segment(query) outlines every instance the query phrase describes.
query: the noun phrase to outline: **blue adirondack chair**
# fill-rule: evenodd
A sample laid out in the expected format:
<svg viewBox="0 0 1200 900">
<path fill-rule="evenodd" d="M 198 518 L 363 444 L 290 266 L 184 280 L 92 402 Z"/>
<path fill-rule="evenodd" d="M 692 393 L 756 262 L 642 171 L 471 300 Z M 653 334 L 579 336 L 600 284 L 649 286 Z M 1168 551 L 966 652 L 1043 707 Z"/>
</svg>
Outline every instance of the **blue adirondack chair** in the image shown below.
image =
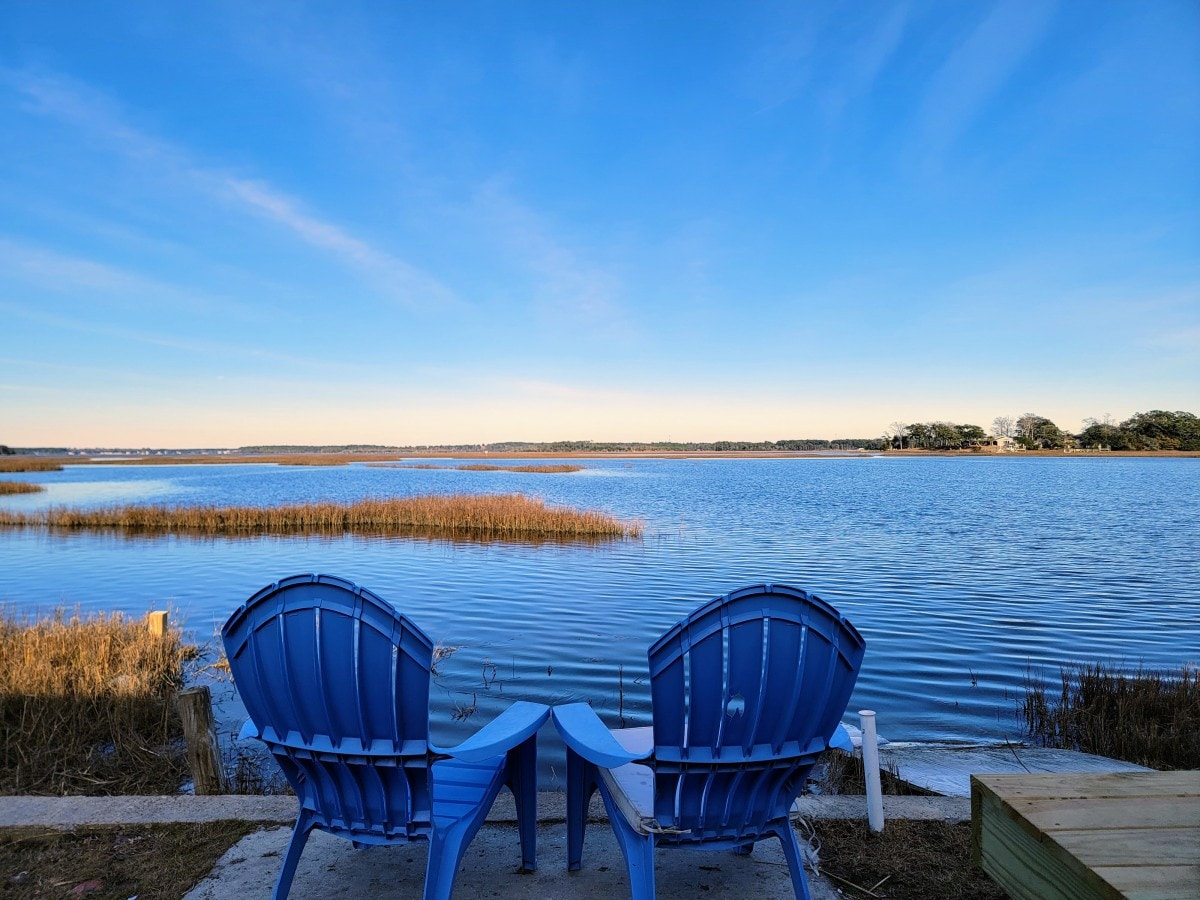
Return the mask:
<svg viewBox="0 0 1200 900">
<path fill-rule="evenodd" d="M 343 579 L 324 575 L 302 575 L 285 579 L 256 593 L 230 617 L 221 632 L 233 677 L 250 717 L 241 734 L 264 741 L 299 798 L 299 813 L 273 896 L 286 898 L 303 848 L 314 827 L 353 841 L 356 847 L 423 841 L 430 843 L 424 893 L 426 900 L 450 897 L 459 862 L 502 786 L 508 786 L 515 796 L 523 869 L 535 869 L 536 733 L 550 713 L 542 704 L 517 702 L 474 735 L 453 748 L 435 748 L 428 736 L 428 697 L 433 645 L 419 628 L 380 597 Z"/>
<path fill-rule="evenodd" d="M 649 650 L 653 726 L 610 732 L 585 702 L 555 707 L 552 714 L 567 746 L 568 869 L 580 868 L 587 809 L 592 792 L 599 790 L 626 861 L 634 900 L 653 900 L 655 846 L 751 852 L 754 842 L 774 836 L 782 842 L 797 899 L 810 898 L 800 850 L 788 815 L 819 755 L 830 745 L 850 746 L 840 723 L 866 650 L 863 638 L 834 608 L 817 597 L 789 586 L 753 586 L 713 599 L 667 631 Z"/>
</svg>

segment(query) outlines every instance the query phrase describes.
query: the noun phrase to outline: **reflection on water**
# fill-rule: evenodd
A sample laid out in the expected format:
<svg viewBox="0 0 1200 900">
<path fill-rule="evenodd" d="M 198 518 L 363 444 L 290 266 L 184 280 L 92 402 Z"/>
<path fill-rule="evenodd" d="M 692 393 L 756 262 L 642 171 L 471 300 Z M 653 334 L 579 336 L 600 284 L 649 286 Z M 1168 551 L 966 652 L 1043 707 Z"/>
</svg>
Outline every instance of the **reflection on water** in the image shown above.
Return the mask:
<svg viewBox="0 0 1200 900">
<path fill-rule="evenodd" d="M 876 708 L 882 732 L 892 739 L 995 739 L 1020 735 L 1014 709 L 1027 667 L 1096 660 L 1173 665 L 1200 657 L 1200 461 L 1159 459 L 893 459 L 887 457 L 813 460 L 586 460 L 583 472 L 543 478 L 526 474 L 365 467 L 187 466 L 108 469 L 74 467 L 28 480 L 92 494 L 82 504 L 170 497 L 172 503 L 256 504 L 439 492 L 525 492 L 548 501 L 647 522 L 644 539 L 586 546 L 347 535 L 226 538 L 139 537 L 23 530 L 0 532 L 0 600 L 23 610 L 78 606 L 141 612 L 168 604 L 178 610 L 195 640 L 210 642 L 229 613 L 256 590 L 283 576 L 316 571 L 341 575 L 370 588 L 413 617 L 432 638 L 460 648 L 441 665 L 430 696 L 439 740 L 468 733 L 516 698 L 550 703 L 589 700 L 608 722 L 648 723 L 647 647 L 664 629 L 710 597 L 756 582 L 790 583 L 816 592 L 847 614 L 868 639 L 866 662 L 851 708 Z M 0 508 L 39 508 L 61 502 L 50 494 L 0 499 Z M 475 696 L 479 712 L 463 722 L 450 715 Z"/>
</svg>

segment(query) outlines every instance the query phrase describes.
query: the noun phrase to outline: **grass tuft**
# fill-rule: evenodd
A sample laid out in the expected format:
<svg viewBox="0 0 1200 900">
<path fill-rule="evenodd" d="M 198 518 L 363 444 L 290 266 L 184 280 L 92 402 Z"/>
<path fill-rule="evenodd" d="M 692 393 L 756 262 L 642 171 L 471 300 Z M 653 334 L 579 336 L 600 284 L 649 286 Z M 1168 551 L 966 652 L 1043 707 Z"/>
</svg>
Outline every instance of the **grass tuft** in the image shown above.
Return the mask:
<svg viewBox="0 0 1200 900">
<path fill-rule="evenodd" d="M 503 466 L 484 464 L 465 464 L 454 467 L 460 471 L 494 471 L 541 474 L 550 474 L 571 473 L 583 470 L 584 466 L 569 464 L 530 465 Z"/>
<path fill-rule="evenodd" d="M 359 500 L 353 503 L 309 502 L 267 507 L 251 507 L 122 505 L 90 509 L 62 507 L 39 511 L 0 511 L 0 526 L 17 527 L 41 526 L 56 529 L 111 529 L 144 533 L 185 533 L 235 535 L 270 533 L 475 534 L 485 536 L 550 536 L 619 538 L 640 536 L 643 523 L 622 521 L 603 513 L 548 506 L 543 501 L 520 494 L 452 494 Z"/>
<path fill-rule="evenodd" d="M 1162 770 L 1200 768 L 1200 669 L 1187 663 L 1177 671 L 1139 668 L 1131 673 L 1098 663 L 1061 668 L 1061 689 L 1056 697 L 1049 693 L 1043 677 L 1030 671 L 1026 674 L 1025 697 L 1019 704 L 1028 735 L 1045 746 L 1083 751 Z"/>
<path fill-rule="evenodd" d="M 35 472 L 60 471 L 64 468 L 60 461 L 40 458 L 34 458 L 16 455 L 18 456 L 0 456 L 0 472 Z"/>
<path fill-rule="evenodd" d="M 5 480 L 0 480 L 0 495 L 7 495 L 37 493 L 45 490 L 44 486 L 38 484 Z"/>
<path fill-rule="evenodd" d="M 479 471 L 494 471 L 541 474 L 554 474 L 571 473 L 582 471 L 585 467 L 581 465 L 569 464 L 523 465 L 502 466 L 491 464 L 465 464 L 454 466 L 437 465 L 426 463 L 410 463 L 406 464 L 386 463 L 366 463 L 369 467 L 386 468 L 436 470 Z"/>
<path fill-rule="evenodd" d="M 78 794 L 169 793 L 177 790 L 185 775 L 185 763 L 176 747 L 181 727 L 173 704 L 183 678 L 183 666 L 194 650 L 183 645 L 176 630 L 161 636 L 152 635 L 144 622 L 129 619 L 118 613 L 100 614 L 86 619 L 59 611 L 51 617 L 31 623 L 2 612 L 0 620 L 0 794 Z"/>
</svg>

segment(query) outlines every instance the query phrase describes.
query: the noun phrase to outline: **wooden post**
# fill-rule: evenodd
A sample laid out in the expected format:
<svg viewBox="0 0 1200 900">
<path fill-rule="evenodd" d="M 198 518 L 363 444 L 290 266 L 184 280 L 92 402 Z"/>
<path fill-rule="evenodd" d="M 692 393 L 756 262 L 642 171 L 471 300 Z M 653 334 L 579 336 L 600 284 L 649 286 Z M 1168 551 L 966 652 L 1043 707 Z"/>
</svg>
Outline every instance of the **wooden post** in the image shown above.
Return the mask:
<svg viewBox="0 0 1200 900">
<path fill-rule="evenodd" d="M 213 716 L 210 689 L 206 686 L 197 686 L 181 691 L 178 697 L 178 707 L 182 722 L 187 748 L 189 767 L 193 778 L 195 795 L 225 794 L 225 781 Z"/>
<path fill-rule="evenodd" d="M 167 611 L 153 611 L 147 614 L 147 623 L 149 632 L 152 636 L 161 637 L 167 633 L 169 621 L 169 615 Z"/>
</svg>

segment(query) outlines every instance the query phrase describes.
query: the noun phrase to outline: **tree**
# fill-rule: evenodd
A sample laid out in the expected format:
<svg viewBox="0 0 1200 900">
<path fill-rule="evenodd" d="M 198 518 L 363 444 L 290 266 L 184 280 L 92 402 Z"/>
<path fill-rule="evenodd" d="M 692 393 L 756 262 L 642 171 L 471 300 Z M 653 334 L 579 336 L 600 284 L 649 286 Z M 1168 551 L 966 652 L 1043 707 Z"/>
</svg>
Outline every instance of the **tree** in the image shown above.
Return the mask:
<svg viewBox="0 0 1200 900">
<path fill-rule="evenodd" d="M 1088 418 L 1083 421 L 1084 429 L 1078 436 L 1078 442 L 1082 447 L 1093 449 L 1106 448 L 1119 451 L 1133 449 L 1129 435 L 1118 426 L 1112 423 L 1111 416 L 1106 414 L 1102 420 Z"/>
<path fill-rule="evenodd" d="M 899 449 L 905 449 L 905 439 L 908 433 L 906 424 L 898 421 L 892 423 L 889 427 L 889 434 L 894 445 Z"/>
<path fill-rule="evenodd" d="M 14 450 L 6 445 L 0 445 L 0 455 L 16 455 Z"/>
<path fill-rule="evenodd" d="M 934 447 L 941 449 L 947 449 L 957 447 L 962 443 L 957 425 L 951 422 L 937 421 L 930 426 L 931 435 Z"/>
<path fill-rule="evenodd" d="M 1015 421 L 1013 417 L 1009 416 L 998 416 L 993 420 L 991 432 L 995 437 L 1012 437 L 1014 433 Z"/>
<path fill-rule="evenodd" d="M 913 447 L 928 448 L 931 443 L 931 426 L 923 423 L 910 423 L 907 427 L 909 446 Z"/>
<path fill-rule="evenodd" d="M 1064 447 L 1064 434 L 1051 420 L 1033 413 L 1027 413 L 1017 420 L 1016 427 L 1018 442 L 1028 449 L 1058 449 Z"/>
<path fill-rule="evenodd" d="M 1171 412 L 1160 410 L 1152 410 L 1145 413 L 1136 413 L 1119 427 L 1128 434 L 1136 449 L 1155 450 L 1200 450 L 1200 420 L 1193 414 L 1181 411 Z"/>
<path fill-rule="evenodd" d="M 964 446 L 978 446 L 985 442 L 987 438 L 987 434 L 982 427 L 971 424 L 965 424 L 956 426 L 959 438 L 960 444 Z"/>
</svg>

